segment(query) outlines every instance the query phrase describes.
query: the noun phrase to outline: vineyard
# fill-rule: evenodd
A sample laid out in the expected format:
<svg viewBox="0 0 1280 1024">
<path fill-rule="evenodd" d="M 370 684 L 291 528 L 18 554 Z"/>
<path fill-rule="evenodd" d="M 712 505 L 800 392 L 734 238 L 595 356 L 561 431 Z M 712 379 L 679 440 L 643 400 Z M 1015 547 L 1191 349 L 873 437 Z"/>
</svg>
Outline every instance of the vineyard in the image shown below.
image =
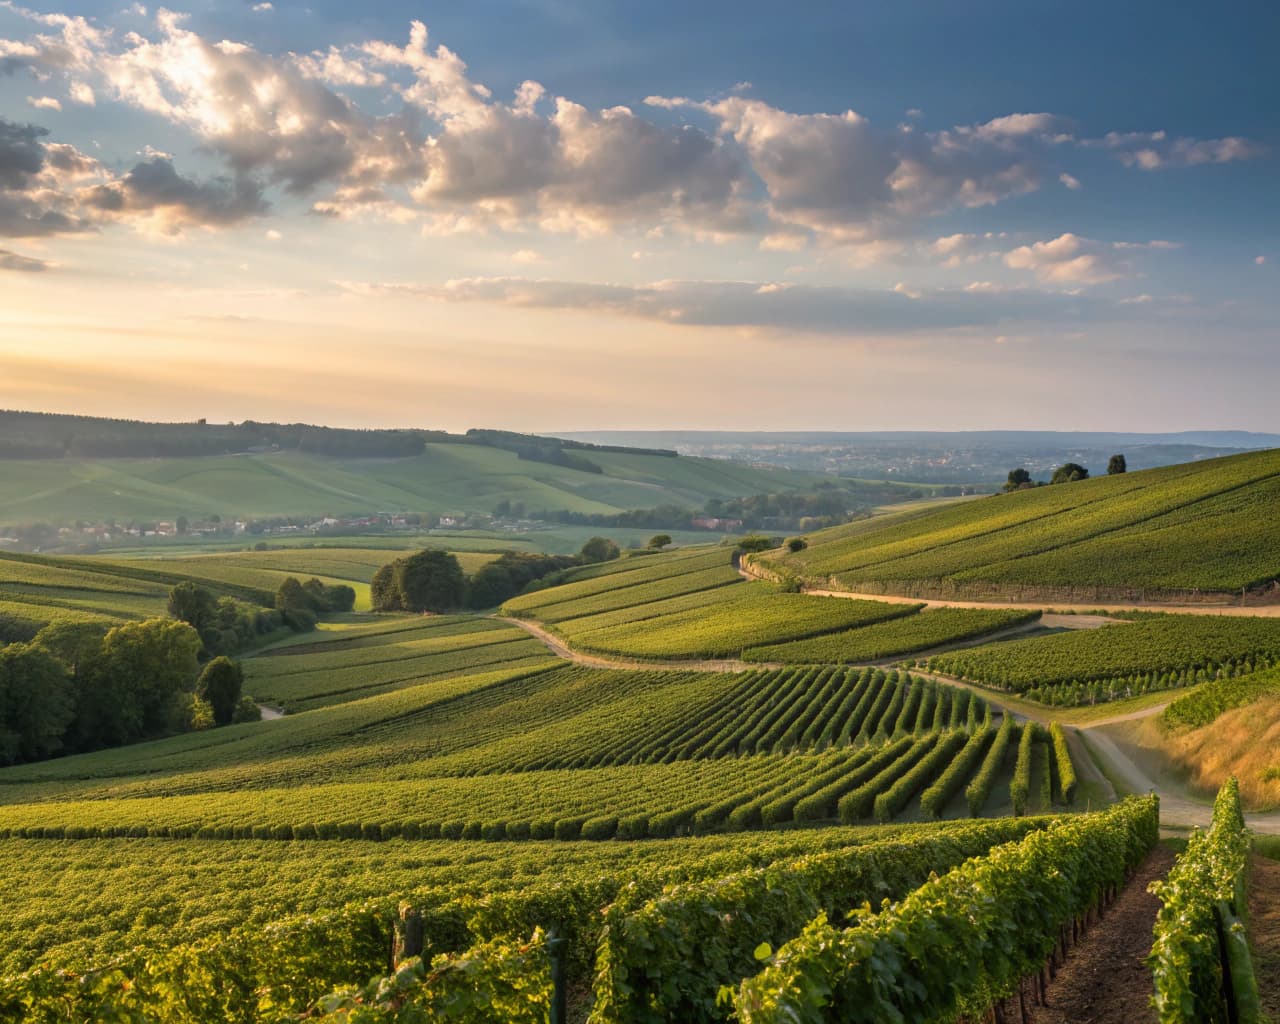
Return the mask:
<svg viewBox="0 0 1280 1024">
<path fill-rule="evenodd" d="M 787 585 L 742 580 L 725 546 L 639 554 L 553 572 L 491 614 L 336 614 L 313 631 L 271 637 L 242 658 L 245 691 L 284 716 L 175 734 L 143 743 L 0 768 L 0 880 L 6 887 L 0 1019 L 214 1021 L 525 1021 L 543 1023 L 566 998 L 575 1023 L 981 1019 L 1016 1000 L 1043 999 L 1043 971 L 1113 898 L 1155 843 L 1159 809 L 1153 797 L 1107 804 L 1094 767 L 1072 759 L 1080 740 L 1047 717 L 1022 718 L 1000 702 L 1004 691 L 1051 707 L 1191 686 L 1161 719 L 1167 729 L 1199 728 L 1274 692 L 1280 619 L 1130 613 L 1097 629 L 1066 629 L 1032 609 L 950 608 L 794 593 Z M 296 549 L 157 559 L 0 557 L 0 622 L 119 621 L 163 614 L 173 583 L 190 578 L 218 594 L 266 604 L 288 574 L 348 583 L 361 595 L 394 550 Z M 1186 1021 L 1162 1007 L 1219 1001 L 1241 966 L 1213 961 L 1205 936 L 1232 940 L 1221 904 L 1240 910 L 1244 889 L 1237 791 L 1232 787 L 1164 884 L 1153 969 L 1162 1022 Z M 843 528 L 905 565 L 1047 536 L 1065 498 L 1049 489 Z M 1152 486 L 1136 473 L 1107 490 L 1121 505 L 1078 491 L 1069 506 L 1108 521 L 1154 507 Z M 1159 486 L 1196 506 L 1203 467 L 1182 467 Z M 1239 481 L 1200 511 L 1247 499 L 1257 483 L 1232 459 Z M 536 622 L 563 640 L 580 664 L 567 663 L 522 626 Z M 952 517 L 945 541 L 931 531 L 928 554 L 909 550 L 931 517 Z M 1002 527 L 977 530 L 970 509 L 1004 502 Z M 822 534 L 796 556 L 827 557 Z M 471 572 L 494 556 L 464 556 Z"/>
<path fill-rule="evenodd" d="M 1269 585 L 1280 576 L 1280 539 L 1273 527 L 1271 511 L 1280 497 L 1280 452 L 1266 451 L 1000 495 L 959 505 L 837 527 L 815 534 L 804 551 L 760 557 L 763 565 L 854 590 L 922 596 L 998 597 L 1012 595 L 1046 599 L 1118 597 L 1148 600 L 1168 594 L 1191 597 L 1197 592 L 1232 592 Z"/>
<path fill-rule="evenodd" d="M 1080 630 L 943 653 L 927 659 L 929 669 L 1027 697 L 1046 704 L 1072 705 L 1095 702 L 1250 673 L 1280 661 L 1280 618 L 1173 615 L 1144 615 L 1131 622 L 1113 624 L 1097 630 Z"/>
</svg>

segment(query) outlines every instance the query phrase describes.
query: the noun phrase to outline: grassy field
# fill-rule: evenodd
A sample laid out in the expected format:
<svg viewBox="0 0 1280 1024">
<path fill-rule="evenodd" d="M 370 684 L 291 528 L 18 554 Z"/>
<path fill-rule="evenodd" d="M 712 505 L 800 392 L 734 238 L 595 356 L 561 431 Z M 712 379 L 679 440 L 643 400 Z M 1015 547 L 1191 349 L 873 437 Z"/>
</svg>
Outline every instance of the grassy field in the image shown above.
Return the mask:
<svg viewBox="0 0 1280 1024">
<path fill-rule="evenodd" d="M 0 554 L 0 617 L 18 624 L 14 639 L 56 619 L 113 623 L 165 614 L 168 592 L 175 583 L 190 579 L 220 593 L 270 607 L 276 590 L 286 577 L 317 578 L 327 584 L 349 584 L 356 592 L 356 611 L 369 609 L 369 581 L 377 568 L 394 558 L 400 550 L 349 548 L 295 548 L 283 551 L 246 552 L 167 558 L 70 557 Z M 471 573 L 497 556 L 491 553 L 457 552 L 464 571 Z"/>
<path fill-rule="evenodd" d="M 1268 583 L 1280 577 L 1280 537 L 1270 515 L 1280 497 L 1280 451 L 1266 451 L 988 497 L 943 508 L 869 520 L 813 534 L 807 549 L 796 554 L 770 554 L 760 559 L 766 565 L 851 588 L 912 595 L 1002 595 L 1034 600 L 1064 593 L 1126 595 L 1153 598 L 1168 592 L 1233 591 Z"/>
<path fill-rule="evenodd" d="M 346 459 L 291 453 L 190 458 L 89 460 L 9 460 L 0 463 L 0 523 L 154 520 L 173 520 L 180 515 L 202 519 L 216 513 L 225 519 L 356 514 L 376 512 L 488 513 L 502 500 L 530 508 L 606 514 L 667 504 L 699 508 L 711 499 L 807 488 L 824 479 L 821 475 L 757 469 L 717 460 L 607 453 L 596 459 L 605 472 L 598 474 L 518 458 L 513 453 L 477 445 L 428 445 L 422 456 L 398 459 Z"/>
</svg>

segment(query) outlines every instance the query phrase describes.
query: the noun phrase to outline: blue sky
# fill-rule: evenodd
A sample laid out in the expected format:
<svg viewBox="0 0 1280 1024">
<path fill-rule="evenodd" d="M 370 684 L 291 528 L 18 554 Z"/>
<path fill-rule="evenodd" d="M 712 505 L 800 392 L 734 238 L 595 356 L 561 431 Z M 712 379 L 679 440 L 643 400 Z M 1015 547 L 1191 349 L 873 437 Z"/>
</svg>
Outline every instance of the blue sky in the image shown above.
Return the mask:
<svg viewBox="0 0 1280 1024">
<path fill-rule="evenodd" d="M 1280 35 L 1276 5 L 1121 3 L 508 3 L 475 0 L 439 4 L 193 3 L 171 12 L 134 4 L 0 4 L 0 369 L 0 405 L 138 416 L 305 419 L 372 425 L 559 427 L 1279 429 L 1269 397 L 1280 367 L 1276 273 L 1280 263 L 1280 88 L 1268 48 Z"/>
</svg>

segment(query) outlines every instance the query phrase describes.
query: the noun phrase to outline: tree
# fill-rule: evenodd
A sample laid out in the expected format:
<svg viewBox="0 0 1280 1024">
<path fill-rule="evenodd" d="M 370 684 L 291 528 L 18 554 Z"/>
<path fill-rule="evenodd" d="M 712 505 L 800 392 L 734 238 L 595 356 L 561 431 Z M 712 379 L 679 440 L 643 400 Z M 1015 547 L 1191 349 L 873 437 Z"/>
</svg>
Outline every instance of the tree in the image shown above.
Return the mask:
<svg viewBox="0 0 1280 1024">
<path fill-rule="evenodd" d="M 377 570 L 372 578 L 370 587 L 371 597 L 371 605 L 374 611 L 393 612 L 403 610 L 403 605 L 396 577 L 395 563 L 387 563 Z"/>
<path fill-rule="evenodd" d="M 1051 480 L 1052 484 L 1071 482 L 1087 479 L 1089 475 L 1088 469 L 1079 464 L 1069 462 L 1055 469 Z"/>
<path fill-rule="evenodd" d="M 0 763 L 8 764 L 45 758 L 61 750 L 75 710 L 73 685 L 66 668 L 52 653 L 38 645 L 10 644 L 0 649 Z"/>
<path fill-rule="evenodd" d="M 99 654 L 77 674 L 77 732 L 81 745 L 91 748 L 129 743 L 162 732 L 171 722 L 175 699 L 192 689 L 198 670 L 197 655 L 201 648 L 201 638 L 189 624 L 166 619 L 151 619 L 115 627 L 103 637 Z"/>
<path fill-rule="evenodd" d="M 751 535 L 739 538 L 737 545 L 738 549 L 745 552 L 758 552 L 766 550 L 774 546 L 773 539 L 767 536 L 761 535 Z"/>
<path fill-rule="evenodd" d="M 202 633 L 209 627 L 214 617 L 215 605 L 214 595 L 207 589 L 189 580 L 175 585 L 169 592 L 167 609 L 169 615 L 173 618 L 187 623 Z"/>
<path fill-rule="evenodd" d="M 465 593 L 465 578 L 457 558 L 449 552 L 431 549 L 424 549 L 396 562 L 395 577 L 401 602 L 406 610 L 418 612 L 441 612 L 455 609 L 463 605 Z"/>
<path fill-rule="evenodd" d="M 792 553 L 797 553 L 806 549 L 808 545 L 806 540 L 801 537 L 791 537 L 786 542 L 786 548 Z"/>
<path fill-rule="evenodd" d="M 661 550 L 672 543 L 672 539 L 670 535 L 666 534 L 657 534 L 650 538 L 647 544 L 648 548 L 654 550 Z"/>
<path fill-rule="evenodd" d="M 301 583 L 295 578 L 290 576 L 282 582 L 275 595 L 275 607 L 282 611 L 293 611 L 301 609 L 313 610 L 312 595 L 308 594 Z"/>
<path fill-rule="evenodd" d="M 585 563 L 598 563 L 615 560 L 620 557 L 621 551 L 618 545 L 613 541 L 607 538 L 596 536 L 589 539 L 583 546 L 580 552 L 580 556 Z"/>
<path fill-rule="evenodd" d="M 178 535 L 186 535 L 189 530 L 189 519 L 184 514 L 177 517 L 175 524 Z"/>
<path fill-rule="evenodd" d="M 1116 454 L 1110 457 L 1107 469 L 1108 475 L 1115 475 L 1127 473 L 1127 463 L 1124 454 Z"/>
<path fill-rule="evenodd" d="M 481 567 L 472 577 L 468 588 L 467 599 L 468 608 L 476 609 L 495 607 L 519 592 L 510 570 L 504 565 L 494 562 Z"/>
<path fill-rule="evenodd" d="M 1024 468 L 1020 467 L 1010 471 L 1003 489 L 1007 492 L 1015 491 L 1031 485 L 1032 480 L 1030 472 Z"/>
<path fill-rule="evenodd" d="M 243 672 L 241 666 L 227 657 L 221 656 L 210 661 L 203 670 L 196 685 L 196 694 L 211 706 L 214 721 L 218 726 L 232 722 L 243 686 Z"/>
</svg>

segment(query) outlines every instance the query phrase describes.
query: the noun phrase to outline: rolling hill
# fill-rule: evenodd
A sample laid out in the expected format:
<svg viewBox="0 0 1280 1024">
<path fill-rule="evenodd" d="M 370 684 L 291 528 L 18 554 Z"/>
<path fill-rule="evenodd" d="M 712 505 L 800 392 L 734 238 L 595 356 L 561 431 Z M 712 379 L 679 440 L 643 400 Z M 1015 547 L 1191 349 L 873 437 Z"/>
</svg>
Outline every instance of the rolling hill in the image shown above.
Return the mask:
<svg viewBox="0 0 1280 1024">
<path fill-rule="evenodd" d="M 1200 462 L 1023 490 L 944 507 L 836 527 L 810 535 L 807 549 L 794 553 L 768 552 L 752 560 L 763 569 L 849 591 L 925 597 L 1012 600 L 1100 600 L 1193 601 L 1252 591 L 1260 600 L 1276 594 L 1280 568 L 1280 530 L 1276 529 L 1274 511 L 1280 501 L 1280 450 L 1269 450 Z"/>
<path fill-rule="evenodd" d="M 360 515 L 377 511 L 448 514 L 489 513 L 502 501 L 522 504 L 531 512 L 544 509 L 608 515 L 631 509 L 673 505 L 700 509 L 709 499 L 808 489 L 831 478 L 816 474 L 766 470 L 720 460 L 609 452 L 591 456 L 601 473 L 520 458 L 513 452 L 477 444 L 426 444 L 421 455 L 399 458 L 347 458 L 292 451 L 156 458 L 0 460 L 0 525 L 34 522 L 65 524 L 78 520 L 173 520 L 176 516 L 262 518 L 276 516 Z"/>
</svg>

